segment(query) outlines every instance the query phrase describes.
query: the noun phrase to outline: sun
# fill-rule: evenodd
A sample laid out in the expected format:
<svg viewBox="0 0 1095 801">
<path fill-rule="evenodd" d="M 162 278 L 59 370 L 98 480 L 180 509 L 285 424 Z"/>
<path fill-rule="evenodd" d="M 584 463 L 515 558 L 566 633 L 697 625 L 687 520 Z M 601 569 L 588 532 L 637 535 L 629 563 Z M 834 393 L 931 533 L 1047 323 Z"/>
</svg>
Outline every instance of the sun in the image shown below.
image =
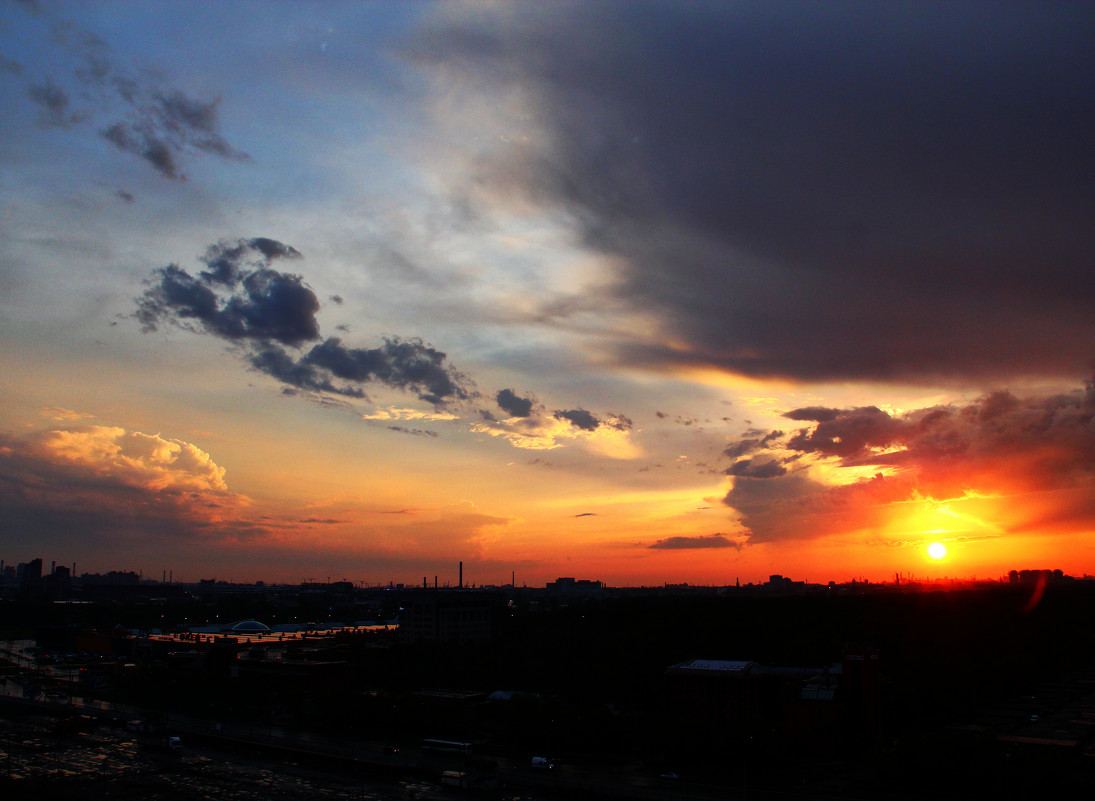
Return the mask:
<svg viewBox="0 0 1095 801">
<path fill-rule="evenodd" d="M 927 546 L 927 552 L 930 557 L 935 560 L 939 560 L 945 557 L 947 553 L 946 547 L 942 543 L 934 542 Z"/>
</svg>

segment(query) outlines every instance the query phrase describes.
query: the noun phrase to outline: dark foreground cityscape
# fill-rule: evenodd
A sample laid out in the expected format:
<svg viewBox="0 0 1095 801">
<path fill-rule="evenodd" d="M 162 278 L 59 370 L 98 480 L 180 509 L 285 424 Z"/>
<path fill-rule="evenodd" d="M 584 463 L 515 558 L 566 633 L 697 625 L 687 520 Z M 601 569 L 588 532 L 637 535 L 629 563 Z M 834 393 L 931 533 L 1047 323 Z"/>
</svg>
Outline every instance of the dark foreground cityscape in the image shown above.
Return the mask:
<svg viewBox="0 0 1095 801">
<path fill-rule="evenodd" d="M 609 588 L 596 581 L 562 578 L 540 588 L 441 585 L 364 587 L 346 581 L 284 585 L 149 581 L 134 573 L 73 576 L 70 569 L 35 561 L 0 568 L 0 798 L 434 799 L 674 799 L 1084 797 L 1095 781 L 1095 581 L 1046 570 L 1021 570 L 994 582 L 805 584 L 780 576 L 749 586 Z"/>
</svg>

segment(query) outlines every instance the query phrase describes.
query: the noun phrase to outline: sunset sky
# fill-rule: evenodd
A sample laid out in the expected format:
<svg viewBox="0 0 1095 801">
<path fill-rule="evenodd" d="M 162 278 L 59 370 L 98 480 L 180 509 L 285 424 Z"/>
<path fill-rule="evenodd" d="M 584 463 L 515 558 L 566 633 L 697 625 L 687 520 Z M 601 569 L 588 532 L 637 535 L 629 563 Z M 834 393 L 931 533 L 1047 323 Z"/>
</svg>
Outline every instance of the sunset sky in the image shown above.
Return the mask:
<svg viewBox="0 0 1095 801">
<path fill-rule="evenodd" d="M 1095 572 L 1095 5 L 1086 3 L 772 2 L 22 2 L 0 5 L 0 559 L 77 564 L 77 573 L 127 569 L 178 580 L 456 582 L 459 560 L 467 583 L 539 585 L 565 575 L 617 585 L 758 582 L 775 573 L 813 582 L 941 576 L 996 578 L 1016 567 Z"/>
</svg>

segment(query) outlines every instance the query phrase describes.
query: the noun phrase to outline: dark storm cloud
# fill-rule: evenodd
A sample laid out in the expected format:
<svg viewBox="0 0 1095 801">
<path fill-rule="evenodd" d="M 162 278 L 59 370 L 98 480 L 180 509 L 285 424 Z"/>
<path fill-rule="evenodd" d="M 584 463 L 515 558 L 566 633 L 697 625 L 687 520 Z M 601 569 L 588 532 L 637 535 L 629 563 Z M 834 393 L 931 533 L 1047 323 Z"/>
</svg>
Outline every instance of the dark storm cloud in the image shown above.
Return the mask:
<svg viewBox="0 0 1095 801">
<path fill-rule="evenodd" d="M 523 398 L 517 395 L 514 390 L 506 388 L 499 391 L 496 396 L 496 402 L 499 407 L 512 417 L 530 417 L 534 404 L 533 398 Z"/>
<path fill-rule="evenodd" d="M 507 145 L 469 157 L 474 181 L 499 205 L 515 197 L 568 210 L 589 245 L 621 264 L 617 297 L 659 313 L 676 345 L 637 342 L 625 356 L 636 361 L 709 365 L 751 375 L 807 379 L 961 380 L 1023 374 L 1076 373 L 1086 368 L 1095 338 L 1095 283 L 1088 278 L 1095 255 L 1095 129 L 1095 6 L 1083 3 L 705 3 L 517 3 L 505 15 L 461 14 L 448 6 L 414 46 L 413 57 L 488 94 L 514 85 L 530 106 Z"/>
<path fill-rule="evenodd" d="M 760 479 L 749 464 L 734 472 L 740 461 L 727 472 L 736 478 L 724 501 L 741 513 L 743 524 L 752 532 L 751 541 L 807 537 L 879 525 L 888 505 L 922 499 L 944 500 L 974 496 L 1006 496 L 1017 511 L 1026 505 L 1039 510 L 1022 524 L 1030 532 L 1050 523 L 1055 530 L 1088 529 L 1095 524 L 1095 389 L 1088 383 L 1083 390 L 1062 394 L 1021 397 L 1004 390 L 993 391 L 968 404 L 930 407 L 892 415 L 873 407 L 811 410 L 808 417 L 817 425 L 771 441 L 770 447 L 780 449 L 789 457 L 821 458 L 839 467 L 885 466 L 894 472 L 840 486 L 830 486 L 811 479 L 806 468 Z"/>
<path fill-rule="evenodd" d="M 812 419 L 818 421 L 814 429 L 801 431 L 790 439 L 787 448 L 805 453 L 817 453 L 828 456 L 847 456 L 861 453 L 870 448 L 883 448 L 889 446 L 901 438 L 906 427 L 904 423 L 875 407 L 862 407 L 848 410 L 811 410 L 812 417 L 795 417 L 796 410 L 784 415 L 792 419 Z"/>
<path fill-rule="evenodd" d="M 751 459 L 743 459 L 736 462 L 725 471 L 726 475 L 753 478 L 774 478 L 787 474 L 787 469 L 774 459 L 763 461 Z"/>
<path fill-rule="evenodd" d="M 51 43 L 55 50 L 55 74 L 41 81 L 28 76 L 27 96 L 42 109 L 40 122 L 65 129 L 100 121 L 99 134 L 118 149 L 138 156 L 167 179 L 184 180 L 178 160 L 186 153 L 206 153 L 230 160 L 241 161 L 250 158 L 229 144 L 219 130 L 218 107 L 221 99 L 206 100 L 193 97 L 179 89 L 165 84 L 161 77 L 149 70 L 136 70 L 120 63 L 109 44 L 96 35 L 69 22 L 55 19 L 50 23 Z"/>
<path fill-rule="evenodd" d="M 826 422 L 832 420 L 840 413 L 839 410 L 823 407 L 805 407 L 793 410 L 784 413 L 783 416 L 788 419 L 798 421 L 805 421 Z"/>
<path fill-rule="evenodd" d="M 261 347 L 255 346 L 247 358 L 253 368 L 295 388 L 316 392 L 328 392 L 355 398 L 365 398 L 364 390 L 359 387 L 336 385 L 328 375 L 307 362 L 304 358 L 293 355 L 281 347 L 274 344 L 268 344 Z"/>
<path fill-rule="evenodd" d="M 572 410 L 559 410 L 554 412 L 555 419 L 565 420 L 580 429 L 587 431 L 594 431 L 600 425 L 601 421 L 594 415 L 588 411 L 581 409 L 576 409 Z"/>
<path fill-rule="evenodd" d="M 414 392 L 423 400 L 436 405 L 455 399 L 466 399 L 470 394 L 466 385 L 467 379 L 445 363 L 447 355 L 417 339 L 407 340 L 387 337 L 381 347 L 370 349 L 347 348 L 338 338 L 331 337 L 313 348 L 302 357 L 302 362 L 341 379 L 357 383 L 378 381 L 388 386 Z"/>
<path fill-rule="evenodd" d="M 155 271 L 144 294 L 138 298 L 136 316 L 145 331 L 155 331 L 163 322 L 216 336 L 242 347 L 251 367 L 297 389 L 333 393 L 355 398 L 365 398 L 363 385 L 373 382 L 417 394 L 419 398 L 435 405 L 470 397 L 469 380 L 446 363 L 447 355 L 417 339 L 384 338 L 382 346 L 372 349 L 347 347 L 338 337 L 329 337 L 301 353 L 300 348 L 321 338 L 316 314 L 320 307 L 318 299 L 299 275 L 278 271 L 270 265 L 278 259 L 299 259 L 301 254 L 292 247 L 272 239 L 260 237 L 230 243 L 224 242 L 210 247 L 200 261 L 207 267 L 194 276 L 174 263 Z"/>
<path fill-rule="evenodd" d="M 779 430 L 771 431 L 767 433 L 754 429 L 736 442 L 724 449 L 723 455 L 732 458 L 739 458 L 753 452 L 767 448 L 784 436 L 784 432 Z"/>
<path fill-rule="evenodd" d="M 138 301 L 137 317 L 146 330 L 154 330 L 162 319 L 189 325 L 191 321 L 207 332 L 232 340 L 274 341 L 287 345 L 297 345 L 319 337 L 318 323 L 315 318 L 319 303 L 314 293 L 303 284 L 300 276 L 276 271 L 268 266 L 274 258 L 297 258 L 300 254 L 291 248 L 263 237 L 230 244 L 224 243 L 211 247 L 202 260 L 210 268 L 194 276 L 174 264 L 155 271 L 152 285 Z"/>
<path fill-rule="evenodd" d="M 738 550 L 742 548 L 742 543 L 726 538 L 725 534 L 718 533 L 708 536 L 697 536 L 693 537 L 679 536 L 670 537 L 656 542 L 648 547 L 654 549 L 674 550 L 689 549 L 732 548 Z"/>
</svg>

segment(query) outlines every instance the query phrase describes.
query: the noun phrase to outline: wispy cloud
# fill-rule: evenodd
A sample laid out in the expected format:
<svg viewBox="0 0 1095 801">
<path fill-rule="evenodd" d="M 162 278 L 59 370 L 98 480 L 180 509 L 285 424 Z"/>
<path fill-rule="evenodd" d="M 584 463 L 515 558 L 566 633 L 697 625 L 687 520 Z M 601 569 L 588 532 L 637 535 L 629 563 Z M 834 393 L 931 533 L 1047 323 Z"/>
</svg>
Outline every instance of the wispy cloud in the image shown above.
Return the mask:
<svg viewBox="0 0 1095 801">
<path fill-rule="evenodd" d="M 97 127 L 99 134 L 118 149 L 137 156 L 164 177 L 173 180 L 186 180 L 179 161 L 186 155 L 207 154 L 233 161 L 247 161 L 250 156 L 230 145 L 220 131 L 218 108 L 222 99 L 199 99 L 172 85 L 157 71 L 124 63 L 107 41 L 74 23 L 57 17 L 40 5 L 24 4 L 31 12 L 49 19 L 51 46 L 55 49 L 54 74 L 42 77 L 32 75 L 20 64 L 4 59 L 0 65 L 26 81 L 26 97 L 40 108 L 39 124 L 66 129 Z"/>
</svg>

